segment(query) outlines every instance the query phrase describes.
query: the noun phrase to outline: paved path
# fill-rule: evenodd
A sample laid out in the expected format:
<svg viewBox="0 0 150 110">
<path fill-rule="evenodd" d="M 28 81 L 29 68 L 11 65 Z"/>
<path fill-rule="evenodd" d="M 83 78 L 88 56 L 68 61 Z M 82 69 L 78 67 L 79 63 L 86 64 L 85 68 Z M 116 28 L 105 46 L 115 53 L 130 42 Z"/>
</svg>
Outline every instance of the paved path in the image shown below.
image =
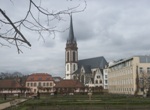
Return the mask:
<svg viewBox="0 0 150 110">
<path fill-rule="evenodd" d="M 7 108 L 11 106 L 10 102 L 6 102 L 1 104 L 0 105 L 0 110 L 6 109 Z M 14 101 L 18 100 L 16 101 L 18 101 L 17 105 L 18 104 L 27 100 L 28 99 L 17 99 L 15 100 Z M 13 102 L 12 100 L 11 102 Z"/>
</svg>

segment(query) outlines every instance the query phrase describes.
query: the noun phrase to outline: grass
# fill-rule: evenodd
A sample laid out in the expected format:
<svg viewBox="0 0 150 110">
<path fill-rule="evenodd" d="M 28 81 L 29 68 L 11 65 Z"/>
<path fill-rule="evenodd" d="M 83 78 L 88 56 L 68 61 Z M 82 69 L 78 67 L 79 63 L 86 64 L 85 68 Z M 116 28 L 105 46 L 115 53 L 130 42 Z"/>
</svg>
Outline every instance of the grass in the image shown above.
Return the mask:
<svg viewBox="0 0 150 110">
<path fill-rule="evenodd" d="M 147 110 L 146 108 L 150 108 L 150 99 L 148 98 L 135 97 L 131 96 L 119 95 L 93 95 L 90 101 L 87 95 L 83 95 L 65 96 L 59 95 L 57 96 L 43 96 L 39 99 L 31 99 L 22 104 L 14 110 L 61 110 L 82 110 L 99 110 L 101 107 L 101 110 L 106 110 L 104 109 L 109 108 L 110 110 L 123 108 L 124 109 L 129 108 L 133 110 L 136 108 L 143 108 L 143 107 Z M 135 109 L 136 110 L 138 109 Z"/>
</svg>

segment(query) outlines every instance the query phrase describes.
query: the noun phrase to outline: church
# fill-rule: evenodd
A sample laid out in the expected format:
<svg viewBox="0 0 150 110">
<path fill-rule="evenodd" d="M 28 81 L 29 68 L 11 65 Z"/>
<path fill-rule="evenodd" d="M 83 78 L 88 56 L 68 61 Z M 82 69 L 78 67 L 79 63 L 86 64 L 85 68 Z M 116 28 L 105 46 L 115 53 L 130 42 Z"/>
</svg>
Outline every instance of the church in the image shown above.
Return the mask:
<svg viewBox="0 0 150 110">
<path fill-rule="evenodd" d="M 68 79 L 78 80 L 84 84 L 85 86 L 92 87 L 104 87 L 104 70 L 108 65 L 107 61 L 106 60 L 103 56 L 91 58 L 86 59 L 78 60 L 78 50 L 77 43 L 76 39 L 74 35 L 73 25 L 72 16 L 71 16 L 70 20 L 70 24 L 69 35 L 67 39 L 65 51 L 65 64 L 66 70 L 65 77 L 66 81 Z"/>
</svg>

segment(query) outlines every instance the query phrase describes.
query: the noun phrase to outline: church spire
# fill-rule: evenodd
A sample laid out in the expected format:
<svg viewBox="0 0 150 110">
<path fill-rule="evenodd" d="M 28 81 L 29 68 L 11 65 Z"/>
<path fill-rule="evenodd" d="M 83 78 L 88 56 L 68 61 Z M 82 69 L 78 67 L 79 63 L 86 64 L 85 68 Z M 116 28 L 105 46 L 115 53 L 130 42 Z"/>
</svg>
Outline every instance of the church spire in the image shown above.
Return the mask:
<svg viewBox="0 0 150 110">
<path fill-rule="evenodd" d="M 67 42 L 68 43 L 75 43 L 76 41 L 74 35 L 73 26 L 72 19 L 72 15 L 70 15 L 70 23 L 69 36 Z"/>
</svg>

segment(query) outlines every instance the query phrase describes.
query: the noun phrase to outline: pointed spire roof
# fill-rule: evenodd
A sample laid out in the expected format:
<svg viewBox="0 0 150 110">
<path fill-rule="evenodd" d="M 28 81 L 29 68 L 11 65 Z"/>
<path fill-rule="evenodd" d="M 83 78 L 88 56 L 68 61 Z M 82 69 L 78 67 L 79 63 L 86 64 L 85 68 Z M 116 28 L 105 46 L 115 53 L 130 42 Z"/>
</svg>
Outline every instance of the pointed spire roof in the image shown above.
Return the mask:
<svg viewBox="0 0 150 110">
<path fill-rule="evenodd" d="M 73 26 L 72 19 L 72 15 L 70 15 L 70 23 L 69 36 L 67 42 L 72 43 L 76 41 L 74 35 Z"/>
</svg>

